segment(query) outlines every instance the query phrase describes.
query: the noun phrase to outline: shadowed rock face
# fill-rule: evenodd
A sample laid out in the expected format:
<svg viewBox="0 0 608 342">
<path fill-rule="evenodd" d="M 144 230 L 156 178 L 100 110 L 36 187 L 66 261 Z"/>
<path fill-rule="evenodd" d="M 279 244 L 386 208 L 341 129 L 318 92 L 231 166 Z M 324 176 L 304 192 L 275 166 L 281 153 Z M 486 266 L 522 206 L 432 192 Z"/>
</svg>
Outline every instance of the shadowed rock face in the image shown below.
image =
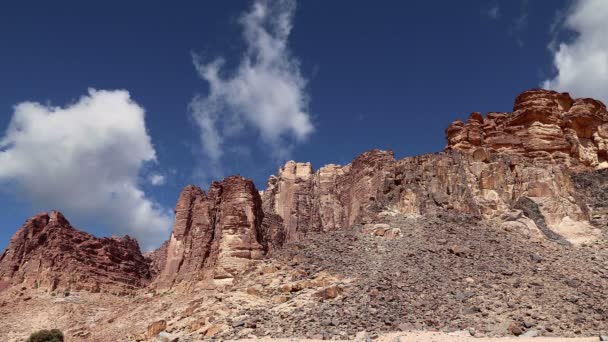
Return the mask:
<svg viewBox="0 0 608 342">
<path fill-rule="evenodd" d="M 276 231 L 276 225 L 281 221 L 264 223 L 264 214 L 259 193 L 251 181 L 239 176 L 231 176 L 220 182 L 214 182 L 207 195 L 199 188 L 191 185 L 186 187 L 181 193 L 175 210 L 176 218 L 172 235 L 167 245 L 166 262 L 156 281 L 156 287 L 167 288 L 184 281 L 193 282 L 213 279 L 220 280 L 230 280 L 247 266 L 250 261 L 261 259 L 272 245 L 281 243 Z"/>
<path fill-rule="evenodd" d="M 150 280 L 149 267 L 141 253 L 137 241 L 127 236 L 120 238 L 97 238 L 84 232 L 74 229 L 61 213 L 55 211 L 50 214 L 46 213 L 39 214 L 30 219 L 14 234 L 8 247 L 0 257 L 0 279 L 9 283 L 32 287 L 36 286 L 52 290 L 59 289 L 85 290 L 95 292 L 104 291 L 118 293 L 124 293 L 147 285 Z"/>
</svg>

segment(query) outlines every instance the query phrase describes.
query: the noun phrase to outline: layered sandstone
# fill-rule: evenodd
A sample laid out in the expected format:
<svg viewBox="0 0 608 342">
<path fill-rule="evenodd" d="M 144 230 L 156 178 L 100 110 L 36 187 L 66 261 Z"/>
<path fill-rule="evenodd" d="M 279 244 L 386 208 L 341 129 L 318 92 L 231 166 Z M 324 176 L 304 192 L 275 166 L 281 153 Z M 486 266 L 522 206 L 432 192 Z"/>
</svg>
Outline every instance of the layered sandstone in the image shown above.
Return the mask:
<svg viewBox="0 0 608 342">
<path fill-rule="evenodd" d="M 190 185 L 182 191 L 175 209 L 176 217 L 172 234 L 166 248 L 166 262 L 155 283 L 158 288 L 167 288 L 182 282 L 194 282 L 214 279 L 230 281 L 253 260 L 261 259 L 272 245 L 280 243 L 280 233 L 275 232 L 277 223 L 265 222 L 260 195 L 252 181 L 238 176 L 231 176 L 220 182 L 214 182 L 207 193 L 197 187 Z M 271 239 L 276 237 L 277 241 Z"/>
<path fill-rule="evenodd" d="M 539 89 L 533 89 L 520 94 L 515 101 L 513 112 L 502 113 L 492 112 L 484 116 L 476 112 L 471 114 L 465 124 L 459 120 L 452 122 L 446 130 L 448 143 L 446 148 L 474 154 L 483 154 L 485 150 L 497 153 L 523 156 L 534 159 L 573 166 L 600 167 L 607 167 L 608 147 L 608 113 L 604 104 L 599 101 L 591 99 L 572 99 L 569 94 Z"/>
<path fill-rule="evenodd" d="M 85 290 L 95 292 L 103 292 L 124 293 L 146 286 L 150 280 L 149 266 L 141 253 L 137 241 L 127 236 L 123 237 L 99 238 L 73 228 L 60 212 L 54 211 L 50 213 L 41 213 L 31 218 L 13 236 L 10 243 L 0 258 L 0 280 L 11 284 L 55 290 Z"/>
</svg>

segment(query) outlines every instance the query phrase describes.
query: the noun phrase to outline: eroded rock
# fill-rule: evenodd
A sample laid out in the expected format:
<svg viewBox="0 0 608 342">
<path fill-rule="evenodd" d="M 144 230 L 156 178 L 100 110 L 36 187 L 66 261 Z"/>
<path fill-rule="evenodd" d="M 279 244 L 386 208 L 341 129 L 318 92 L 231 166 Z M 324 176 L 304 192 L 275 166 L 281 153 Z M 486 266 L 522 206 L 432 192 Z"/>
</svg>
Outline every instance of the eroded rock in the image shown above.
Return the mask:
<svg viewBox="0 0 608 342">
<path fill-rule="evenodd" d="M 13 236 L 10 243 L 0 258 L 0 280 L 8 284 L 19 285 L 34 288 L 48 289 L 52 291 L 57 289 L 84 290 L 94 292 L 111 292 L 117 294 L 123 294 L 145 286 L 149 283 L 151 276 L 148 264 L 140 251 L 137 241 L 127 236 L 121 237 L 99 238 L 73 228 L 61 213 L 54 211 L 50 213 L 41 213 L 29 219 Z"/>
</svg>

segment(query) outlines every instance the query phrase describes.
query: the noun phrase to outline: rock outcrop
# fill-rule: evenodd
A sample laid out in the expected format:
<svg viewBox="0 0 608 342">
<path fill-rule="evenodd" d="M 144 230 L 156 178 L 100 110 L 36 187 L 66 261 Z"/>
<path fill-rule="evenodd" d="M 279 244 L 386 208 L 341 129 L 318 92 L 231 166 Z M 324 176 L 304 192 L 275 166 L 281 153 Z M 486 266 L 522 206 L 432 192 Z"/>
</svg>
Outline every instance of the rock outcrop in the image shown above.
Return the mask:
<svg viewBox="0 0 608 342">
<path fill-rule="evenodd" d="M 589 210 L 571 181 L 571 171 L 561 164 L 540 162 L 523 156 L 492 154 L 480 161 L 471 155 L 449 151 L 440 153 L 403 159 L 398 162 L 391 177 L 387 179 L 379 198 L 384 207 L 399 213 L 411 216 L 420 216 L 433 214 L 437 209 L 446 209 L 486 219 L 494 219 L 502 221 L 511 221 L 506 214 L 514 210 L 522 210 L 518 204 L 524 198 L 535 203 L 538 207 L 540 216 L 527 218 L 532 221 L 541 222 L 564 239 L 573 243 L 584 242 L 594 238 L 600 232 L 589 224 L 590 216 Z M 516 223 L 523 230 L 532 229 L 531 234 L 538 233 L 540 228 L 529 221 Z"/>
<path fill-rule="evenodd" d="M 445 152 L 395 160 L 391 152 L 375 150 L 364 153 L 345 166 L 327 165 L 314 173 L 310 164 L 290 161 L 269 179 L 267 189 L 263 194 L 264 210 L 279 216 L 284 220 L 286 241 L 294 241 L 312 231 L 332 230 L 366 222 L 382 211 L 416 216 L 430 214 L 440 208 L 473 215 L 480 218 L 506 221 L 510 227 L 533 230 L 530 234 L 545 234 L 548 238 L 576 243 L 592 240 L 599 232 L 589 224 L 590 217 L 588 208 L 571 182 L 571 172 L 607 166 L 606 153 L 608 130 L 608 114 L 602 102 L 590 99 L 573 99 L 567 94 L 544 90 L 530 90 L 517 96 L 513 113 L 490 113 L 485 117 L 480 113 L 472 113 L 466 123 L 455 121 L 446 130 L 448 144 Z M 539 214 L 528 218 L 518 204 L 534 202 Z M 504 215 L 513 210 L 523 212 L 523 216 L 508 222 Z"/>
<path fill-rule="evenodd" d="M 452 122 L 446 130 L 448 143 L 446 148 L 478 155 L 478 159 L 489 152 L 513 155 L 520 155 L 537 160 L 541 160 L 573 166 L 600 167 L 608 167 L 608 113 L 604 104 L 599 101 L 591 99 L 572 99 L 569 94 L 539 89 L 533 89 L 520 94 L 516 99 L 512 113 L 491 112 L 485 117 L 476 112 L 471 114 L 465 124 L 459 120 Z"/>
<path fill-rule="evenodd" d="M 123 237 L 99 238 L 73 228 L 61 213 L 54 211 L 50 213 L 41 213 L 31 218 L 13 236 L 10 243 L 0 258 L 0 280 L 10 284 L 31 287 L 38 287 L 51 290 L 85 290 L 93 292 L 108 292 L 123 294 L 147 285 L 150 280 L 149 267 L 141 253 L 137 241 L 127 236 Z"/>
<path fill-rule="evenodd" d="M 331 164 L 321 168 L 315 173 L 309 163 L 297 163 L 291 160 L 278 170 L 278 174 L 270 177 L 263 195 L 263 206 L 265 212 L 277 215 L 283 219 L 286 242 L 298 240 L 309 232 L 333 230 L 351 226 L 354 223 L 364 219 L 368 212 L 368 206 L 375 202 L 375 195 L 392 168 L 395 161 L 392 151 L 372 150 L 361 155 L 354 159 L 352 163 L 345 166 Z"/>
<path fill-rule="evenodd" d="M 189 283 L 214 279 L 218 282 L 230 281 L 253 260 L 261 259 L 272 245 L 280 243 L 280 236 L 274 242 L 271 238 L 276 237 L 277 223 L 268 222 L 264 223 L 264 215 L 260 196 L 252 181 L 238 176 L 233 176 L 212 184 L 207 194 L 199 188 L 191 185 L 186 187 L 181 193 L 175 210 L 176 216 L 174 228 L 167 246 L 165 265 L 155 281 L 156 288 L 168 288 L 185 281 Z"/>
</svg>

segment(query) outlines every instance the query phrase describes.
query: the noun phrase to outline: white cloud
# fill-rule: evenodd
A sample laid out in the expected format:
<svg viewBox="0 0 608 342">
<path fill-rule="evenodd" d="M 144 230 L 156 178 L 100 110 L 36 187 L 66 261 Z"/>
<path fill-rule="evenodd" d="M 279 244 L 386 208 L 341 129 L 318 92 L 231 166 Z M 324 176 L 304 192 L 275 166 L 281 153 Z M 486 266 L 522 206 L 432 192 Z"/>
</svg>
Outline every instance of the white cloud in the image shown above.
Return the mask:
<svg viewBox="0 0 608 342">
<path fill-rule="evenodd" d="M 166 177 L 160 174 L 150 174 L 148 178 L 149 181 L 151 185 L 157 186 L 164 185 L 166 182 Z"/>
<path fill-rule="evenodd" d="M 571 92 L 575 97 L 593 97 L 608 103 L 608 1 L 602 0 L 580 0 L 575 2 L 569 10 L 561 27 L 577 34 L 572 42 L 550 43 L 553 54 L 553 63 L 557 73 L 553 78 L 545 80 L 541 85 L 545 88 Z"/>
<path fill-rule="evenodd" d="M 196 96 L 191 103 L 191 113 L 200 130 L 200 136 L 204 151 L 211 161 L 218 163 L 231 139 L 236 137 L 246 129 L 252 128 L 253 132 L 261 137 L 262 141 L 270 147 L 276 157 L 285 157 L 294 143 L 306 139 L 314 129 L 308 109 L 308 97 L 305 89 L 307 83 L 300 72 L 298 60 L 292 56 L 288 48 L 288 38 L 292 28 L 293 17 L 296 5 L 295 0 L 259 0 L 254 2 L 251 10 L 243 15 L 239 21 L 243 29 L 243 34 L 247 48 L 238 67 L 225 78 L 221 72 L 225 62 L 221 57 L 207 64 L 196 54 L 193 60 L 200 77 L 209 83 L 209 93 L 205 96 Z"/>
<path fill-rule="evenodd" d="M 138 185 L 139 174 L 144 163 L 156 162 L 156 155 L 145 126 L 144 109 L 132 100 L 128 92 L 122 90 L 106 91 L 90 89 L 88 94 L 72 104 L 62 107 L 52 107 L 33 102 L 24 102 L 16 105 L 8 129 L 0 140 L 0 183 L 11 183 L 37 207 L 61 210 L 69 218 L 78 218 L 90 222 L 96 220 L 114 228 L 116 233 L 127 233 L 138 238 L 143 248 L 150 248 L 167 238 L 172 222 L 172 214 L 148 198 Z"/>
<path fill-rule="evenodd" d="M 529 0 L 521 0 L 521 9 L 519 15 L 514 19 L 509 28 L 509 33 L 514 36 L 519 47 L 523 47 L 524 45 L 523 35 L 526 30 L 528 26 L 529 14 Z"/>
</svg>

